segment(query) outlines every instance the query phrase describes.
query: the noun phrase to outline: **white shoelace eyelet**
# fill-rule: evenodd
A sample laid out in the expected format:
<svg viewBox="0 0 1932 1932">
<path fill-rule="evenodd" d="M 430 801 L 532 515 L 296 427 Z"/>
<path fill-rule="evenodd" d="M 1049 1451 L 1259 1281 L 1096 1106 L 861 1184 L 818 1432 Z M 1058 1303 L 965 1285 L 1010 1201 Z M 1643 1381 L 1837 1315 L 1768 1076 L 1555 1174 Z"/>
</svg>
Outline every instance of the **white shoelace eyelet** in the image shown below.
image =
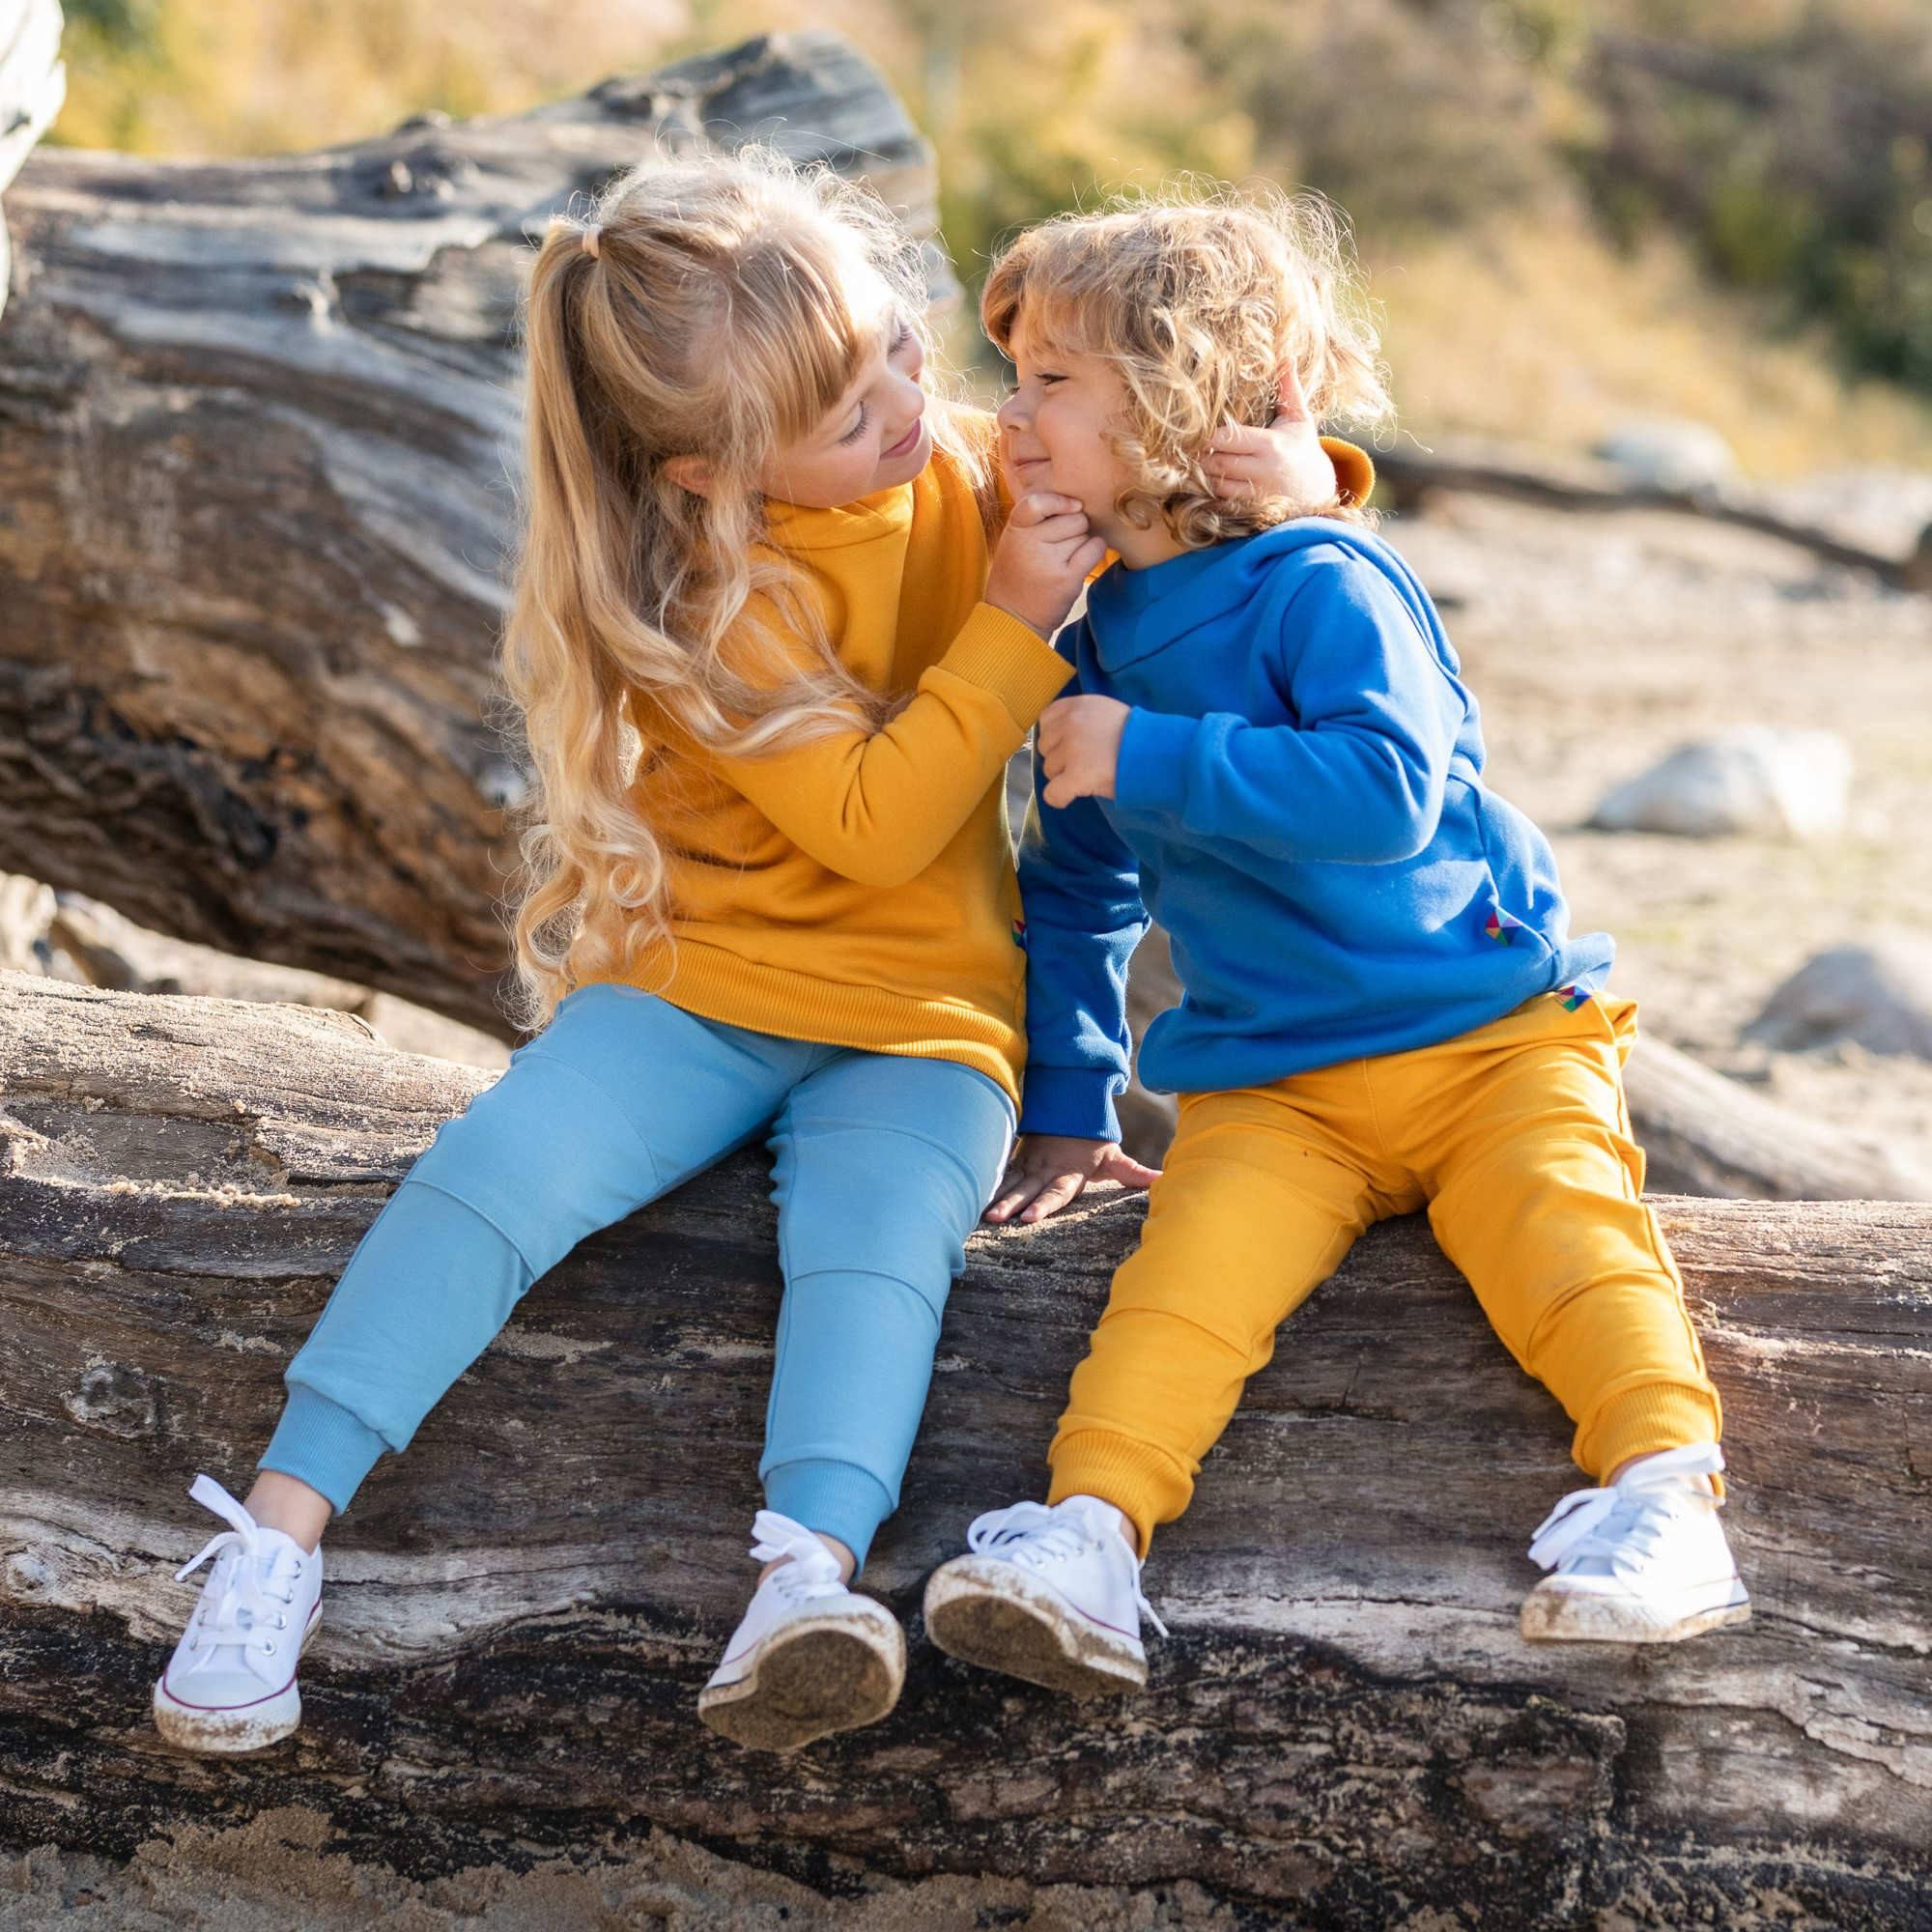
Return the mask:
<svg viewBox="0 0 1932 1932">
<path fill-rule="evenodd" d="M 265 1639 L 263 1646 L 264 1653 L 267 1655 L 272 1655 L 275 1650 L 274 1642 L 270 1639 Z"/>
</svg>

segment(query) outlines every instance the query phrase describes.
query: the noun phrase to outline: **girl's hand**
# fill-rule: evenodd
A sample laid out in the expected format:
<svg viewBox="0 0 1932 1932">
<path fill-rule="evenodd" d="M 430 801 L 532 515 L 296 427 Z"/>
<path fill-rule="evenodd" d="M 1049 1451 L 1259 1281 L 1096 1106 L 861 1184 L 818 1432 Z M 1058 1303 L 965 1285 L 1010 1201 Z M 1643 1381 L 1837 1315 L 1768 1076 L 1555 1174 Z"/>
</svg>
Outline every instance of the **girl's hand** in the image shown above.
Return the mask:
<svg viewBox="0 0 1932 1932">
<path fill-rule="evenodd" d="M 993 1203 L 984 1212 L 984 1221 L 1000 1225 L 1016 1217 L 1025 1224 L 1039 1221 L 1069 1205 L 1092 1181 L 1110 1180 L 1131 1188 L 1144 1188 L 1159 1178 L 1158 1172 L 1128 1157 L 1117 1143 L 1061 1136 L 1028 1135 L 1020 1140 Z"/>
<path fill-rule="evenodd" d="M 1278 386 L 1278 410 L 1273 425 L 1264 430 L 1231 425 L 1217 434 L 1204 468 L 1218 497 L 1224 500 L 1257 499 L 1278 497 L 1310 506 L 1330 504 L 1338 492 L 1334 465 L 1321 444 L 1293 366 L 1285 364 Z"/>
<path fill-rule="evenodd" d="M 1090 532 L 1086 514 L 1077 498 L 1038 492 L 1018 498 L 1003 531 L 989 572 L 984 600 L 1025 623 L 1047 638 L 1065 621 L 1088 576 L 1105 558 L 1106 545 Z"/>
<path fill-rule="evenodd" d="M 1047 705 L 1039 718 L 1037 745 L 1047 783 L 1042 794 L 1045 804 L 1059 809 L 1086 796 L 1113 798 L 1120 748 L 1131 707 L 1106 696 L 1089 695 L 1058 699 Z"/>
</svg>

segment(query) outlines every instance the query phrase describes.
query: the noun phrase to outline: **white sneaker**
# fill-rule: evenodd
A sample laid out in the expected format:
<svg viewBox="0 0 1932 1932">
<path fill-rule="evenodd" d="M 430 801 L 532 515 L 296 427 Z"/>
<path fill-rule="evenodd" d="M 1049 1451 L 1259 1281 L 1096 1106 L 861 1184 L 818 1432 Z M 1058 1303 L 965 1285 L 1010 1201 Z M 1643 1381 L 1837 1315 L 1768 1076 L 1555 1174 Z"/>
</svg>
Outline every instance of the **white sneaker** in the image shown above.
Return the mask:
<svg viewBox="0 0 1932 1932">
<path fill-rule="evenodd" d="M 885 1605 L 844 1587 L 837 1561 L 820 1539 L 802 1525 L 771 1510 L 755 1515 L 752 1557 L 765 1563 L 788 1556 L 760 1584 L 698 1701 L 699 1717 L 709 1727 L 743 1747 L 779 1751 L 794 1750 L 826 1735 L 874 1722 L 894 1709 L 902 1689 L 907 1653 L 903 1630 Z"/>
<path fill-rule="evenodd" d="M 301 1705 L 296 1676 L 298 1658 L 321 1619 L 322 1551 L 306 1551 L 284 1532 L 260 1524 L 217 1482 L 199 1473 L 188 1493 L 234 1526 L 216 1535 L 175 1577 L 181 1582 L 211 1556 L 216 1557 L 197 1606 L 153 1691 L 154 1719 L 163 1738 L 180 1748 L 202 1753 L 237 1754 L 260 1750 L 293 1734 L 300 1722 Z"/>
<path fill-rule="evenodd" d="M 1696 1444 L 1645 1457 L 1630 1464 L 1613 1486 L 1577 1491 L 1564 1497 L 1537 1531 L 1528 1555 L 1552 1574 L 1533 1589 L 1522 1605 L 1520 1628 L 1525 1639 L 1668 1643 L 1750 1618 L 1748 1601 L 1717 1514 L 1722 1505 L 1710 1479 L 1725 1465 L 1717 1444 Z"/>
<path fill-rule="evenodd" d="M 1140 1590 L 1141 1562 L 1116 1523 L 1114 1510 L 1094 1497 L 1073 1496 L 1051 1508 L 1030 1501 L 983 1514 L 968 1528 L 969 1554 L 951 1560 L 932 1574 L 924 1597 L 924 1623 L 935 1645 L 956 1658 L 1084 1699 L 1145 1686 L 1148 1668 L 1139 1631 L 1142 1611 L 1164 1637 L 1168 1633 Z"/>
</svg>

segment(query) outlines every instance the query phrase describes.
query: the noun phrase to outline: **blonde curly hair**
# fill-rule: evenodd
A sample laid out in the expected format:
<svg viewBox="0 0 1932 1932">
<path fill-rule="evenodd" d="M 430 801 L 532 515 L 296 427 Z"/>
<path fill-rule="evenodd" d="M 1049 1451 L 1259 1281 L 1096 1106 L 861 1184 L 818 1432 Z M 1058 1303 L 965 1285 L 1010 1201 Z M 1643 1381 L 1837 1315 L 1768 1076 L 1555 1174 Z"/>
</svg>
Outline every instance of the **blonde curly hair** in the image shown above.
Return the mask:
<svg viewBox="0 0 1932 1932">
<path fill-rule="evenodd" d="M 1203 469 L 1213 438 L 1228 423 L 1260 428 L 1274 420 L 1281 371 L 1292 364 L 1315 422 L 1370 430 L 1393 418 L 1375 318 L 1341 212 L 1318 193 L 1181 181 L 1155 191 L 1124 194 L 1100 211 L 1058 215 L 1023 233 L 997 259 L 981 293 L 980 316 L 987 337 L 1006 354 L 1023 315 L 1029 337 L 1064 353 L 1091 355 L 1113 364 L 1126 389 L 1126 410 L 1108 441 L 1134 480 L 1117 499 L 1117 511 L 1139 529 L 1162 521 L 1177 541 L 1191 550 L 1253 532 L 1312 509 L 1283 498 L 1218 499 Z M 1338 497 L 1315 511 L 1368 522 L 1371 512 Z"/>
<path fill-rule="evenodd" d="M 881 334 L 875 296 L 882 281 L 927 350 L 924 284 L 915 242 L 866 186 L 754 146 L 734 154 L 656 158 L 613 181 L 597 198 L 584 224 L 554 223 L 536 253 L 522 309 L 527 364 L 523 526 L 501 666 L 534 781 L 521 810 L 523 871 L 511 908 L 520 1024 L 539 1027 L 573 986 L 624 974 L 669 926 L 666 853 L 632 792 L 639 713 L 696 751 L 738 757 L 773 753 L 860 722 L 876 729 L 899 700 L 863 685 L 838 661 L 808 596 L 793 594 L 791 566 L 768 548 L 765 503 L 753 482 L 772 454 L 813 429 L 854 381 Z M 928 410 L 935 442 L 992 503 L 982 445 L 949 408 Z M 703 496 L 683 489 L 666 468 L 677 456 L 703 458 L 713 477 Z M 756 621 L 757 611 L 775 611 L 782 636 Z"/>
</svg>

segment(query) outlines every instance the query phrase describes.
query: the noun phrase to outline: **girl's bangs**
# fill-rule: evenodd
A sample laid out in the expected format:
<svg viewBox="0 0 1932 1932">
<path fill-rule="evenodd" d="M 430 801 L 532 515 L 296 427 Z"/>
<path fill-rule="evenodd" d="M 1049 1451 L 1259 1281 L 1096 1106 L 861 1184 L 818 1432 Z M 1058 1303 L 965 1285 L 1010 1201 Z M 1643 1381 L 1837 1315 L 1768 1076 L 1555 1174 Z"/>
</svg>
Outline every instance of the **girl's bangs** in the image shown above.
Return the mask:
<svg viewBox="0 0 1932 1932">
<path fill-rule="evenodd" d="M 798 420 L 781 407 L 777 426 L 781 440 L 792 442 L 814 430 L 850 388 L 891 325 L 889 313 L 867 321 L 856 315 L 848 287 L 819 271 L 789 276 L 790 309 L 785 337 L 792 381 L 780 386 L 779 393 L 798 406 Z"/>
</svg>

